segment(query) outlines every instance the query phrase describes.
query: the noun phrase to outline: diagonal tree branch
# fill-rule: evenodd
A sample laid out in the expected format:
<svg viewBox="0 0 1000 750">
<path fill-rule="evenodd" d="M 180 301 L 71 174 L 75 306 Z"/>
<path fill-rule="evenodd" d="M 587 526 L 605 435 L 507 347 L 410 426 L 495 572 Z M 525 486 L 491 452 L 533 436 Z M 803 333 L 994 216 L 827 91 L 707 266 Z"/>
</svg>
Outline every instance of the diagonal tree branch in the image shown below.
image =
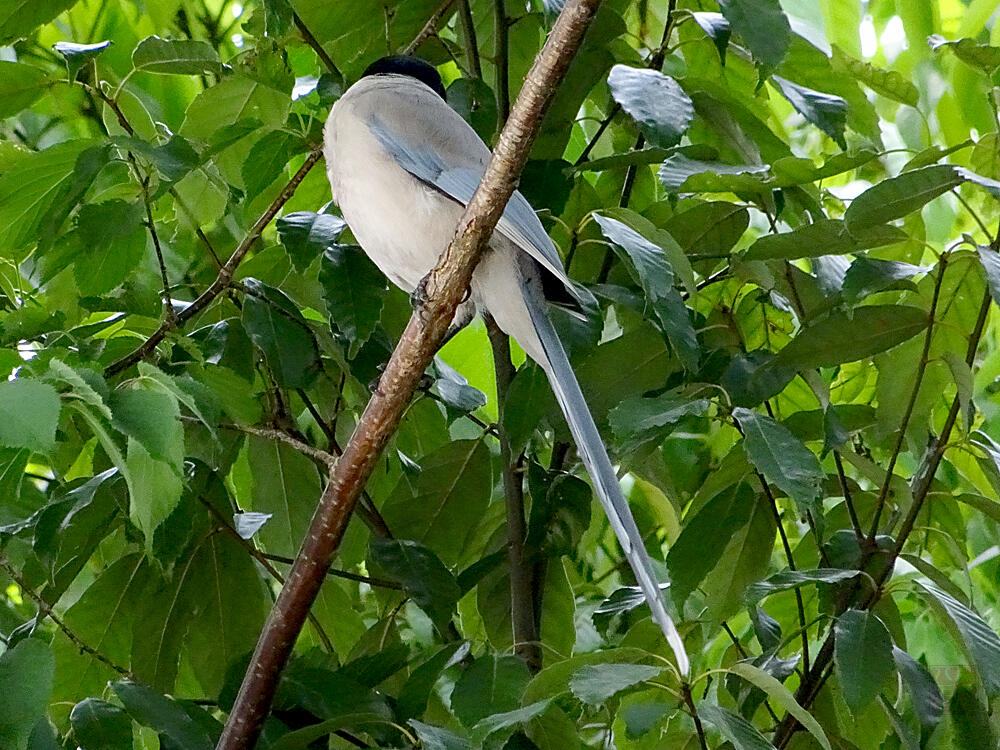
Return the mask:
<svg viewBox="0 0 1000 750">
<path fill-rule="evenodd" d="M 220 294 L 228 289 L 238 266 L 252 246 L 259 238 L 265 228 L 289 199 L 309 171 L 322 156 L 322 151 L 318 148 L 309 153 L 304 163 L 256 221 L 244 237 L 225 264 L 221 267 L 215 280 L 202 294 L 173 318 L 168 318 L 143 343 L 130 353 L 107 367 L 104 376 L 110 377 L 119 373 L 148 356 L 172 329 L 182 326 L 206 307 Z"/>
<path fill-rule="evenodd" d="M 330 476 L 302 546 L 266 624 L 217 747 L 221 750 L 252 749 L 270 707 L 280 676 L 360 494 L 383 449 L 394 431 L 425 369 L 440 346 L 469 285 L 475 264 L 512 194 L 544 115 L 601 0 L 569 0 L 530 70 L 479 187 L 464 212 L 453 239 L 436 266 L 425 279 L 426 301 L 415 311 L 380 380 L 379 385 Z"/>
</svg>

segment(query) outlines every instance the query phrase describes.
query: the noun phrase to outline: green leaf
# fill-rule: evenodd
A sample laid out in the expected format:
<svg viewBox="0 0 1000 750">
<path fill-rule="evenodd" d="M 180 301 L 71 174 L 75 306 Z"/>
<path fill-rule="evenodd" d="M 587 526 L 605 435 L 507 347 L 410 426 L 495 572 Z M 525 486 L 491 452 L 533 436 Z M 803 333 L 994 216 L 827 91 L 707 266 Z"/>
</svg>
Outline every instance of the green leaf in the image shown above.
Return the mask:
<svg viewBox="0 0 1000 750">
<path fill-rule="evenodd" d="M 682 153 L 674 153 L 665 160 L 658 172 L 659 179 L 668 191 L 680 193 L 695 192 L 759 192 L 762 188 L 762 180 L 770 168 L 766 165 L 732 165 L 719 162 L 694 159 Z"/>
<path fill-rule="evenodd" d="M 349 357 L 353 358 L 375 330 L 382 312 L 386 288 L 385 277 L 359 247 L 351 246 L 333 245 L 323 254 L 319 278 L 330 319 L 330 325 L 349 345 Z"/>
<path fill-rule="evenodd" d="M 994 303 L 1000 306 L 1000 254 L 988 247 L 980 246 L 977 249 L 979 259 L 985 274 L 988 288 Z"/>
<path fill-rule="evenodd" d="M 586 665 L 575 671 L 569 681 L 570 690 L 580 701 L 596 706 L 603 703 L 616 694 L 632 686 L 654 678 L 663 672 L 663 667 L 638 664 L 611 663 L 605 664 Z"/>
<path fill-rule="evenodd" d="M 822 568 L 813 570 L 784 571 L 752 584 L 747 590 L 744 597 L 747 604 L 754 605 L 767 596 L 774 593 L 798 588 L 803 585 L 813 583 L 838 583 L 860 575 L 860 571 L 834 568 Z"/>
<path fill-rule="evenodd" d="M 975 689 L 965 684 L 961 684 L 956 687 L 949 703 L 949 713 L 952 719 L 953 735 L 953 748 L 991 748 L 996 746 L 996 737 L 992 727 L 988 708 L 984 705 Z"/>
<path fill-rule="evenodd" d="M 927 42 L 932 50 L 937 51 L 943 48 L 949 49 L 963 62 L 970 66 L 988 74 L 1000 67 L 1000 47 L 977 43 L 974 39 L 966 38 L 950 41 L 937 34 L 928 36 Z"/>
<path fill-rule="evenodd" d="M 747 720 L 727 709 L 702 701 L 698 706 L 698 711 L 701 718 L 716 727 L 725 739 L 731 742 L 735 750 L 774 750 L 774 746 L 751 724 Z"/>
<path fill-rule="evenodd" d="M 275 130 L 266 134 L 253 145 L 241 169 L 241 175 L 248 197 L 257 196 L 268 186 L 285 173 L 285 168 L 292 155 L 304 145 L 302 139 L 296 135 L 283 130 Z M 295 253 L 291 253 L 291 258 L 297 270 L 304 270 L 308 263 L 300 264 L 300 257 Z M 282 224 L 289 217 L 281 217 L 277 222 L 279 238 L 282 234 Z M 288 247 L 288 243 L 282 238 L 283 243 Z M 316 215 L 309 212 L 302 212 L 307 214 Z"/>
<path fill-rule="evenodd" d="M 242 322 L 250 339 L 261 351 L 278 384 L 290 388 L 305 388 L 313 381 L 320 367 L 320 363 L 315 341 L 309 328 L 299 309 L 282 292 L 255 279 L 245 279 L 244 284 L 251 293 L 245 299 L 242 312 Z"/>
<path fill-rule="evenodd" d="M 89 296 L 101 296 L 121 285 L 136 272 L 146 254 L 147 244 L 147 230 L 139 224 L 143 214 L 142 204 L 138 203 L 128 204 L 122 201 L 115 200 L 100 204 L 87 204 L 81 207 L 76 218 L 77 233 L 74 238 L 79 244 L 73 266 L 74 274 L 80 293 Z"/>
<path fill-rule="evenodd" d="M 675 285 L 673 268 L 662 250 L 630 227 L 615 219 L 595 214 L 595 218 L 605 236 L 617 247 L 624 251 L 623 259 L 630 267 L 637 283 L 641 285 L 658 319 L 679 358 L 689 370 L 696 369 L 698 361 L 698 342 L 686 307 Z"/>
<path fill-rule="evenodd" d="M 900 648 L 893 646 L 892 653 L 896 668 L 911 696 L 915 712 L 922 728 L 926 732 L 932 731 L 940 721 L 943 713 L 943 698 L 937 683 L 926 667 Z"/>
<path fill-rule="evenodd" d="M 400 583 L 409 597 L 426 612 L 442 633 L 446 632 L 447 625 L 451 620 L 455 606 L 462 593 L 453 574 L 430 549 L 414 541 L 403 539 L 377 539 L 371 543 L 371 561 L 381 576 Z"/>
<path fill-rule="evenodd" d="M 69 716 L 75 742 L 87 750 L 115 750 L 131 747 L 133 742 L 132 720 L 122 708 L 97 698 L 87 698 L 75 705 Z"/>
<path fill-rule="evenodd" d="M 846 150 L 847 146 L 844 135 L 847 122 L 848 104 L 843 98 L 811 89 L 778 76 L 773 76 L 772 79 L 777 85 L 782 94 L 805 119 L 817 127 L 833 139 L 841 148 Z"/>
<path fill-rule="evenodd" d="M 908 237 L 902 230 L 891 225 L 878 225 L 863 228 L 850 232 L 842 220 L 822 219 L 787 232 L 763 235 L 750 246 L 744 255 L 745 260 L 792 259 L 861 252 L 868 249 L 905 241 Z"/>
<path fill-rule="evenodd" d="M 774 677 L 763 670 L 746 662 L 738 662 L 729 667 L 729 671 L 740 676 L 762 690 L 773 700 L 790 714 L 795 717 L 825 750 L 831 750 L 830 742 L 818 721 L 797 702 L 792 692 Z"/>
<path fill-rule="evenodd" d="M 0 655 L 0 744 L 13 749 L 25 747 L 37 722 L 44 714 L 53 686 L 53 657 L 48 645 L 35 638 L 26 638 Z"/>
<path fill-rule="evenodd" d="M 740 37 L 751 53 L 761 69 L 762 77 L 767 75 L 781 64 L 787 54 L 791 38 L 791 31 L 788 20 L 781 8 L 778 0 L 720 0 L 719 5 L 723 15 L 728 21 L 733 31 Z"/>
<path fill-rule="evenodd" d="M 835 311 L 812 325 L 801 329 L 798 335 L 778 353 L 774 364 L 792 368 L 799 371 L 832 366 L 868 358 L 908 340 L 923 330 L 928 322 L 927 313 L 919 308 L 903 305 L 872 305 L 855 308 L 850 316 L 843 311 Z"/>
<path fill-rule="evenodd" d="M 455 714 L 464 725 L 470 728 L 486 717 L 514 710 L 520 707 L 521 696 L 530 678 L 530 674 L 524 661 L 518 657 L 486 655 L 478 659 L 458 678 L 451 696 L 451 706 Z"/>
<path fill-rule="evenodd" d="M 70 81 L 75 80 L 78 72 L 85 64 L 95 59 L 112 45 L 111 39 L 93 44 L 81 44 L 70 42 L 58 42 L 53 45 L 53 49 L 64 57 L 67 67 Z"/>
<path fill-rule="evenodd" d="M 670 575 L 671 584 L 669 592 L 679 609 L 688 596 L 717 565 L 725 550 L 725 544 L 721 544 L 716 540 L 728 540 L 749 522 L 755 502 L 754 492 L 747 483 L 740 481 L 724 489 L 698 508 L 694 515 L 686 517 L 680 534 L 671 546 L 666 560 Z"/>
<path fill-rule="evenodd" d="M 411 539 L 422 543 L 432 550 L 448 565 L 455 565 L 470 552 L 469 545 L 475 537 L 475 531 L 489 502 L 492 485 L 492 473 L 487 446 L 480 440 L 464 440 L 448 443 L 420 460 L 421 471 L 415 479 L 402 478 L 381 510 L 389 527 Z"/>
<path fill-rule="evenodd" d="M 862 256 L 854 260 L 844 277 L 842 289 L 845 299 L 852 301 L 856 301 L 875 293 L 895 286 L 899 282 L 930 270 L 926 267 L 917 266 L 907 263 L 870 258 Z"/>
<path fill-rule="evenodd" d="M 151 551 L 154 532 L 167 518 L 179 502 L 183 485 L 176 468 L 169 463 L 153 458 L 140 441 L 129 436 L 126 462 L 130 499 L 130 517 L 144 535 L 147 551 Z"/>
<path fill-rule="evenodd" d="M 269 129 L 279 129 L 284 125 L 291 102 L 288 94 L 245 76 L 233 75 L 202 91 L 188 106 L 181 129 L 183 135 L 208 141 L 217 136 L 221 138 L 214 146 L 217 152 L 232 144 L 231 138 L 239 139 L 263 126 Z"/>
<path fill-rule="evenodd" d="M 178 403 L 174 396 L 161 390 L 142 387 L 129 387 L 115 390 L 110 396 L 109 403 L 113 416 L 113 426 L 140 444 L 152 459 L 168 464 L 179 476 L 182 468 L 183 454 L 183 430 L 180 423 Z"/>
<path fill-rule="evenodd" d="M 49 452 L 54 446 L 61 405 L 59 395 L 51 385 L 33 379 L 21 377 L 0 382 L 0 413 L 3 417 L 0 421 L 0 445 L 13 448 L 24 448 L 34 451 Z"/>
<path fill-rule="evenodd" d="M 988 696 L 995 697 L 1000 694 L 1000 637 L 978 614 L 928 580 L 917 580 L 918 585 L 928 594 L 923 598 L 941 618 L 949 629 L 955 634 L 980 678 Z"/>
<path fill-rule="evenodd" d="M 798 504 L 802 511 L 811 509 L 819 494 L 819 486 L 825 474 L 815 455 L 786 428 L 770 418 L 738 406 L 733 413 L 745 436 L 745 449 L 751 461 L 767 480 L 775 484 Z"/>
<path fill-rule="evenodd" d="M 669 428 L 687 416 L 703 416 L 708 410 L 710 403 L 707 399 L 689 399 L 672 392 L 667 392 L 656 397 L 646 398 L 639 396 L 629 396 L 609 413 L 609 423 L 616 435 L 630 446 L 650 438 L 660 439 L 669 432 Z"/>
<path fill-rule="evenodd" d="M 469 750 L 473 747 L 471 741 L 443 728 L 425 724 L 411 718 L 408 722 L 413 729 L 421 743 L 421 747 L 425 750 Z"/>
<path fill-rule="evenodd" d="M 901 173 L 897 176 L 879 182 L 855 198 L 844 214 L 844 220 L 848 230 L 852 232 L 898 219 L 918 210 L 931 200 L 969 180 L 976 181 L 967 170 L 946 164 L 929 166 Z"/>
<path fill-rule="evenodd" d="M 37 239 L 52 210 L 69 195 L 73 187 L 77 161 L 91 144 L 83 140 L 71 140 L 53 146 L 20 159 L 0 176 L 0 253 L 18 248 Z"/>
<path fill-rule="evenodd" d="M 526 723 L 543 714 L 548 708 L 552 701 L 544 700 L 505 712 L 492 714 L 479 721 L 472 729 L 473 733 L 484 744 L 485 739 L 490 738 L 490 743 L 486 747 L 499 747 L 500 743 L 492 734 L 508 730 Z M 501 734 L 500 741 L 506 738 Z"/>
<path fill-rule="evenodd" d="M 920 94 L 913 82 L 896 70 L 888 70 L 877 67 L 866 61 L 859 60 L 845 53 L 837 45 L 833 45 L 831 65 L 836 72 L 850 77 L 864 84 L 877 93 L 894 101 L 913 107 L 918 105 Z"/>
<path fill-rule="evenodd" d="M 0 62 L 0 118 L 5 118 L 17 114 L 31 105 L 43 94 L 50 84 L 49 80 L 45 74 L 37 68 L 24 64 L 5 60 Z"/>
<path fill-rule="evenodd" d="M 119 681 L 111 684 L 111 689 L 122 703 L 125 709 L 134 720 L 153 729 L 159 734 L 167 738 L 176 746 L 185 750 L 212 750 L 214 743 L 212 738 L 202 725 L 194 720 L 183 707 L 172 698 L 155 692 L 147 687 L 131 681 Z"/>
<path fill-rule="evenodd" d="M 26 36 L 37 27 L 52 20 L 58 15 L 76 4 L 76 0 L 13 0 L 0 6 L 0 45 L 5 45 L 19 38 Z"/>
<path fill-rule="evenodd" d="M 886 685 L 895 668 L 892 653 L 892 640 L 885 626 L 877 616 L 865 611 L 850 609 L 838 617 L 835 626 L 835 643 L 834 658 L 840 683 L 847 703 L 855 715 L 873 701 Z"/>
<path fill-rule="evenodd" d="M 722 14 L 710 12 L 692 12 L 691 16 L 696 23 L 714 43 L 719 53 L 721 61 L 725 65 L 726 54 L 731 34 L 730 24 Z"/>
<path fill-rule="evenodd" d="M 419 716 L 424 714 L 434 686 L 443 671 L 466 657 L 471 649 L 468 642 L 454 642 L 441 647 L 436 653 L 421 664 L 411 669 L 409 676 L 398 695 L 397 707 L 398 715 L 405 717 Z"/>
<path fill-rule="evenodd" d="M 140 41 L 132 53 L 132 64 L 136 70 L 153 73 L 192 75 L 201 75 L 207 73 L 220 73 L 227 67 L 222 64 L 214 47 L 207 42 L 195 40 L 166 40 L 156 36 L 150 36 Z"/>
<path fill-rule="evenodd" d="M 694 108 L 691 100 L 675 80 L 655 70 L 647 68 L 636 68 L 618 64 L 611 69 L 608 80 L 612 95 L 625 112 L 638 122 L 643 133 L 652 145 L 666 148 L 678 144 L 694 116 Z"/>
</svg>

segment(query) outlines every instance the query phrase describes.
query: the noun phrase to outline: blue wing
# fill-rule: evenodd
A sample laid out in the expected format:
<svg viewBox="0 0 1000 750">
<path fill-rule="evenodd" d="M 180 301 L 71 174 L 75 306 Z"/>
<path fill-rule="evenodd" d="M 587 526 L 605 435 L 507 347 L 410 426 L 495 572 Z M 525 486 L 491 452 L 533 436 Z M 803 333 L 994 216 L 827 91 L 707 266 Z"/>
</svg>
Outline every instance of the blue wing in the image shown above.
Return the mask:
<svg viewBox="0 0 1000 750">
<path fill-rule="evenodd" d="M 416 178 L 440 191 L 462 205 L 467 205 L 481 181 L 486 166 L 451 166 L 437 149 L 429 145 L 417 146 L 398 136 L 378 116 L 372 116 L 369 125 L 372 133 L 397 164 Z M 514 191 L 497 226 L 496 230 L 520 247 L 560 280 L 585 308 L 589 308 L 592 297 L 573 283 L 566 273 L 556 248 L 531 206 L 519 191 Z"/>
</svg>

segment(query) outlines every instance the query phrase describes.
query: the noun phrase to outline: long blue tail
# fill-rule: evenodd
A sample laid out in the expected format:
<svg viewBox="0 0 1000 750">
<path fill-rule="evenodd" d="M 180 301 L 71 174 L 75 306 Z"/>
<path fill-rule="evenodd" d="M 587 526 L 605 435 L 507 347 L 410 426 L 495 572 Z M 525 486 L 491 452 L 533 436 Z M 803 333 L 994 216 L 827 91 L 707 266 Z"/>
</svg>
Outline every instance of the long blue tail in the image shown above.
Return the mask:
<svg viewBox="0 0 1000 750">
<path fill-rule="evenodd" d="M 597 495 L 649 605 L 654 619 L 660 626 L 675 656 L 680 672 L 685 676 L 689 675 L 690 664 L 681 638 L 663 603 L 659 586 L 652 569 L 651 562 L 630 509 L 623 495 L 616 475 L 565 350 L 537 292 L 522 279 L 521 286 L 527 308 L 547 362 L 539 362 L 546 371 L 553 391 L 566 419 L 582 460 L 593 482 Z"/>
</svg>

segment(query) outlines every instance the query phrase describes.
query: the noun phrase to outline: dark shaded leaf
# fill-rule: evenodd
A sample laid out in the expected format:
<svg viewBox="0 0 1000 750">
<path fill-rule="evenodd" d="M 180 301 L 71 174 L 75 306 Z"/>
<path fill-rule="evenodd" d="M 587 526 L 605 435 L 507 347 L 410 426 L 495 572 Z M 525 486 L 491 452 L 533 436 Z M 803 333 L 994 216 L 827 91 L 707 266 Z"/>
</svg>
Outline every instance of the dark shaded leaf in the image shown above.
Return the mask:
<svg viewBox="0 0 1000 750">
<path fill-rule="evenodd" d="M 898 345 L 921 332 L 928 325 L 927 313 L 919 308 L 903 305 L 874 305 L 855 308 L 850 316 L 837 310 L 802 331 L 778 353 L 775 364 L 793 368 L 799 371 L 821 367 L 827 367 L 867 358 Z"/>
<path fill-rule="evenodd" d="M 0 382 L 0 413 L 4 414 L 0 422 L 0 445 L 12 448 L 24 448 L 35 451 L 46 452 L 54 447 L 55 437 L 61 406 L 59 395 L 51 385 L 24 377 Z"/>
<path fill-rule="evenodd" d="M 744 258 L 748 260 L 814 258 L 826 255 L 857 253 L 864 250 L 904 241 L 908 238 L 902 230 L 890 225 L 877 225 L 850 232 L 842 220 L 823 219 L 784 233 L 763 235 L 747 249 Z"/>
<path fill-rule="evenodd" d="M 955 690 L 949 703 L 949 709 L 954 735 L 954 747 L 969 748 L 991 748 L 996 746 L 996 738 L 991 723 L 988 709 L 981 701 L 975 689 L 965 684 L 960 684 Z"/>
<path fill-rule="evenodd" d="M 943 712 L 943 698 L 937 683 L 926 667 L 900 648 L 893 646 L 892 653 L 896 668 L 912 698 L 915 712 L 923 730 L 927 732 L 933 731 L 941 719 Z"/>
<path fill-rule="evenodd" d="M 797 503 L 801 511 L 812 510 L 819 493 L 819 486 L 825 474 L 815 455 L 786 428 L 768 417 L 738 406 L 733 412 L 733 416 L 738 422 L 745 436 L 745 449 L 751 461 L 767 480 L 775 484 Z"/>
<path fill-rule="evenodd" d="M 325 252 L 321 261 L 320 278 L 332 328 L 340 334 L 349 345 L 349 356 L 353 357 L 372 334 L 380 318 L 385 297 L 385 277 L 358 246 L 334 245 Z"/>
<path fill-rule="evenodd" d="M 791 31 L 788 20 L 781 8 L 778 0 L 721 0 L 719 4 L 722 13 L 730 24 L 732 29 L 743 41 L 760 67 L 762 76 L 766 76 L 784 61 L 791 39 Z"/>
<path fill-rule="evenodd" d="M 140 41 L 131 55 L 134 68 L 145 72 L 190 75 L 200 75 L 206 73 L 220 73 L 227 67 L 222 64 L 214 47 L 207 42 L 196 40 L 166 40 L 156 36 L 150 36 Z"/>
<path fill-rule="evenodd" d="M 808 583 L 836 583 L 851 579 L 859 575 L 859 571 L 833 568 L 822 568 L 813 570 L 783 571 L 751 585 L 745 593 L 745 601 L 750 605 L 754 605 L 767 596 L 776 592 L 794 589 Z"/>
<path fill-rule="evenodd" d="M 304 146 L 303 140 L 296 135 L 282 130 L 276 130 L 268 133 L 258 140 L 251 149 L 242 167 L 241 174 L 248 197 L 259 195 L 266 187 L 284 174 L 285 167 L 293 154 Z M 282 232 L 283 226 L 290 217 L 299 214 L 291 214 L 278 219 L 277 224 L 280 238 L 287 249 L 289 244 Z M 309 263 L 302 264 L 303 256 L 290 250 L 290 256 L 297 270 L 303 270 Z M 311 256 L 306 256 L 310 262 L 316 253 Z M 311 212 L 301 212 L 307 214 Z"/>
<path fill-rule="evenodd" d="M 159 694 L 144 686 L 130 681 L 119 681 L 111 684 L 111 689 L 121 702 L 128 713 L 135 721 L 151 728 L 177 746 L 186 750 L 212 750 L 214 742 L 211 736 L 199 723 L 195 721 L 181 705 L 171 697 Z"/>
<path fill-rule="evenodd" d="M 726 709 L 703 701 L 698 706 L 700 717 L 714 726 L 734 746 L 735 750 L 774 750 L 774 746 L 759 733 L 757 729 L 744 718 Z"/>
<path fill-rule="evenodd" d="M 613 67 L 608 77 L 608 82 L 613 96 L 623 110 L 636 120 L 646 138 L 652 145 L 666 148 L 677 145 L 694 116 L 694 110 L 691 100 L 675 80 L 657 71 L 646 68 L 635 68 L 620 64 Z"/>
<path fill-rule="evenodd" d="M 892 640 L 884 624 L 873 613 L 852 609 L 839 616 L 835 625 L 835 645 L 834 658 L 840 683 L 843 689 L 845 700 L 856 715 L 875 699 L 885 686 L 895 669 L 892 652 Z"/>
<path fill-rule="evenodd" d="M 304 319 L 298 309 L 282 292 L 255 279 L 248 279 L 243 282 L 251 294 L 245 299 L 242 312 L 242 322 L 250 339 L 262 352 L 277 382 L 281 385 L 291 388 L 307 387 L 314 379 L 320 366 L 315 341 Z"/>
<path fill-rule="evenodd" d="M 778 76 L 773 76 L 772 80 L 776 83 L 780 91 L 803 117 L 828 135 L 843 149 L 848 148 L 843 134 L 846 128 L 848 107 L 847 102 L 841 97 L 813 90 Z"/>
<path fill-rule="evenodd" d="M 400 583 L 407 594 L 426 612 L 442 633 L 445 632 L 461 593 L 455 577 L 434 553 L 422 544 L 407 539 L 374 539 L 371 546 L 371 561 L 381 576 Z"/>
<path fill-rule="evenodd" d="M 927 267 L 916 266 L 908 263 L 860 257 L 853 261 L 844 277 L 842 290 L 846 299 L 854 301 L 859 300 L 869 295 L 895 286 L 898 282 L 928 271 Z"/>
<path fill-rule="evenodd" d="M 294 267 L 301 271 L 306 269 L 314 259 L 335 246 L 340 235 L 346 226 L 346 222 L 338 216 L 307 211 L 301 211 L 288 214 L 279 218 L 276 223 L 279 238 L 288 252 Z"/>
<path fill-rule="evenodd" d="M 115 750 L 131 747 L 133 740 L 132 720 L 122 708 L 96 698 L 88 698 L 75 705 L 69 717 L 72 726 L 74 739 L 79 745 L 87 750 Z"/>
</svg>

